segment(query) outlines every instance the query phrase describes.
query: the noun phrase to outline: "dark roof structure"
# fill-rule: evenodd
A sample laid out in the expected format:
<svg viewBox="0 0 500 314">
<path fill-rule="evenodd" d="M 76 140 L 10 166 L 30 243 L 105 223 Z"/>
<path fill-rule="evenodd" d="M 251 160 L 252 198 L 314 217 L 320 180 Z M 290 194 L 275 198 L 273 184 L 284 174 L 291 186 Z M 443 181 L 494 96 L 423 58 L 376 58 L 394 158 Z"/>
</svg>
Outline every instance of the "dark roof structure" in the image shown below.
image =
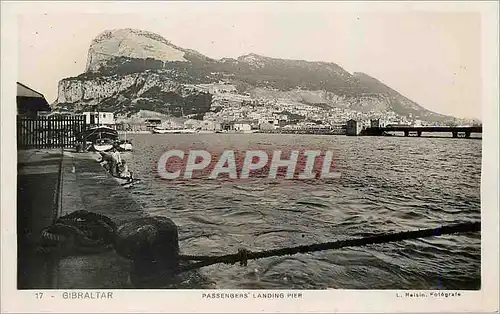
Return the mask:
<svg viewBox="0 0 500 314">
<path fill-rule="evenodd" d="M 29 116 L 36 117 L 38 111 L 51 111 L 51 108 L 44 96 L 44 95 L 32 89 L 21 83 L 17 82 L 17 114 L 21 116 Z"/>
</svg>

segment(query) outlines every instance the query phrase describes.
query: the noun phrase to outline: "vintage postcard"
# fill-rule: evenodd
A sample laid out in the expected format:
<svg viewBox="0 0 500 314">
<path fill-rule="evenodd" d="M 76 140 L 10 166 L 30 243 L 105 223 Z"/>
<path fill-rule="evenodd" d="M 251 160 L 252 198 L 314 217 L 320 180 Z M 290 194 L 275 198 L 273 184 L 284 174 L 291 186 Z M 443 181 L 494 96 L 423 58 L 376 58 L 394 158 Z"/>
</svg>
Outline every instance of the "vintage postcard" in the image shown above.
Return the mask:
<svg viewBox="0 0 500 314">
<path fill-rule="evenodd" d="M 193 2 L 20 2 L 2 2 L 2 102 L 1 113 L 2 159 L 2 312 L 232 312 L 498 312 L 498 146 L 498 2 L 489 2 Z"/>
</svg>

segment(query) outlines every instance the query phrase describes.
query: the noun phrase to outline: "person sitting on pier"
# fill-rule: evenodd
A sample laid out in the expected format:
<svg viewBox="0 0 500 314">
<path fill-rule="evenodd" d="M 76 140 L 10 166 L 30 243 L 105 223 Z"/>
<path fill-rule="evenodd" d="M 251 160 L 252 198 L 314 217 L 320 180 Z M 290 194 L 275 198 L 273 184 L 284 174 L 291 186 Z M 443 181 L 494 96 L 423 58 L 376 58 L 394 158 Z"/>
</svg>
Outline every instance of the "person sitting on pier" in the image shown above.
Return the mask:
<svg viewBox="0 0 500 314">
<path fill-rule="evenodd" d="M 113 161 L 112 155 L 104 152 L 99 152 L 100 156 L 101 154 L 101 158 L 100 160 L 96 160 L 109 172 L 111 172 L 111 168 L 110 168 Z"/>
<path fill-rule="evenodd" d="M 132 179 L 132 173 L 129 171 L 127 163 L 123 160 L 120 167 L 119 168 L 119 177 L 123 178 L 127 178 L 130 182 Z"/>
<path fill-rule="evenodd" d="M 118 176 L 119 172 L 119 167 L 122 163 L 121 156 L 117 149 L 116 145 L 112 148 L 111 153 L 111 159 L 110 170 L 112 175 L 114 176 Z"/>
</svg>

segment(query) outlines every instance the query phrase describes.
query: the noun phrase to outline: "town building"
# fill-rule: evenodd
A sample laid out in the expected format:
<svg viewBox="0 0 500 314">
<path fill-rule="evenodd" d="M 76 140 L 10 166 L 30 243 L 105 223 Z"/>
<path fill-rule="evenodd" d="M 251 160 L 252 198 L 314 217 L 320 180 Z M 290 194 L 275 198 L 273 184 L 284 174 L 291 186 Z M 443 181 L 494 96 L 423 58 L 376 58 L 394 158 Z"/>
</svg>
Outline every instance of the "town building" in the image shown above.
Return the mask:
<svg viewBox="0 0 500 314">
<path fill-rule="evenodd" d="M 277 129 L 276 128 L 276 127 L 273 123 L 269 123 L 269 122 L 264 121 L 259 124 L 259 129 L 263 131 L 268 131 Z"/>
<path fill-rule="evenodd" d="M 250 124 L 246 122 L 239 122 L 234 124 L 234 130 L 237 131 L 250 131 L 252 129 L 251 124 Z"/>
<path fill-rule="evenodd" d="M 185 129 L 195 129 L 199 128 L 202 123 L 202 121 L 201 120 L 189 119 L 185 121 L 183 125 Z"/>
<path fill-rule="evenodd" d="M 379 128 L 380 126 L 380 120 L 378 119 L 371 119 L 370 122 L 370 127 L 375 128 Z"/>
<path fill-rule="evenodd" d="M 159 127 L 157 126 L 161 125 L 162 121 L 161 119 L 151 118 L 147 119 L 144 120 L 146 121 L 144 121 L 147 127 Z"/>
<path fill-rule="evenodd" d="M 108 126 L 113 127 L 115 124 L 114 113 L 112 112 L 84 112 L 82 113 L 86 118 L 86 123 L 90 125 Z"/>
<path fill-rule="evenodd" d="M 356 120 L 352 119 L 350 120 L 348 120 L 346 124 L 346 135 L 349 136 L 356 136 L 359 134 L 358 129 L 358 124 Z"/>
<path fill-rule="evenodd" d="M 225 122 L 221 123 L 221 130 L 226 131 L 233 131 L 234 129 L 234 123 L 230 122 Z"/>
<path fill-rule="evenodd" d="M 171 117 L 167 119 L 161 124 L 161 128 L 166 129 L 182 129 L 185 127 L 184 125 L 187 120 L 186 118 L 178 117 Z"/>
<path fill-rule="evenodd" d="M 221 130 L 221 124 L 214 121 L 207 120 L 203 120 L 205 121 L 202 121 L 199 127 L 202 129 L 200 130 L 209 131 L 217 131 Z"/>
</svg>

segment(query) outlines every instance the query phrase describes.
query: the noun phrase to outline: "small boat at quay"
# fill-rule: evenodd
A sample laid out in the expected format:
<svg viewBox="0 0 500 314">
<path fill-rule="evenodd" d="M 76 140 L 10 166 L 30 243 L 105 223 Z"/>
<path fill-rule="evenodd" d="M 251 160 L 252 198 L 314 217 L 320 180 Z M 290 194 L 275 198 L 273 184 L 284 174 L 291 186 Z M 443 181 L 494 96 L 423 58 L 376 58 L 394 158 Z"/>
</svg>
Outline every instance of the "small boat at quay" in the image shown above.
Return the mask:
<svg viewBox="0 0 500 314">
<path fill-rule="evenodd" d="M 90 151 L 94 151 L 103 152 L 111 150 L 118 139 L 118 135 L 117 131 L 109 127 L 103 126 L 98 126 L 87 129 L 80 134 L 80 138 L 82 142 L 86 143 L 86 149 Z"/>
<path fill-rule="evenodd" d="M 121 151 L 130 151 L 133 149 L 132 144 L 129 140 L 120 140 L 118 136 L 118 132 L 114 129 L 104 126 L 97 126 L 86 130 L 81 133 L 80 138 L 86 145 L 87 150 L 101 152 L 106 152 L 110 150 L 114 147 Z"/>
<path fill-rule="evenodd" d="M 94 143 L 90 142 L 90 146 L 88 150 L 93 151 L 101 152 L 105 152 L 110 150 L 114 147 L 114 143 L 115 142 L 104 139 L 100 139 L 102 140 L 99 140 Z"/>
</svg>

